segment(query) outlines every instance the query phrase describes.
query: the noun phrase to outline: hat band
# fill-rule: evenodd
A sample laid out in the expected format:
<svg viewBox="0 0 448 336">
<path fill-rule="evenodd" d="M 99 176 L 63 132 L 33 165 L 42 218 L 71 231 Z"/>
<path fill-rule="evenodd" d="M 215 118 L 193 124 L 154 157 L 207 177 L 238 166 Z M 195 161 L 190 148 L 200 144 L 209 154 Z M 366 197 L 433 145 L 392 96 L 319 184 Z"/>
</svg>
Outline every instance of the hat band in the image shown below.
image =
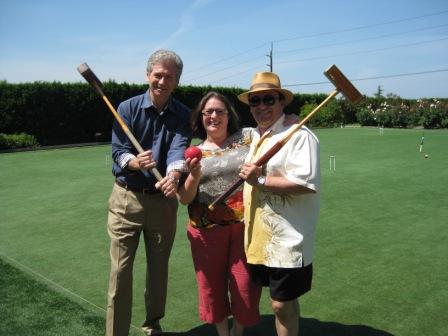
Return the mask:
<svg viewBox="0 0 448 336">
<path fill-rule="evenodd" d="M 251 86 L 250 90 L 252 90 L 260 88 L 277 89 L 282 89 L 279 86 L 268 83 L 259 83 Z"/>
</svg>

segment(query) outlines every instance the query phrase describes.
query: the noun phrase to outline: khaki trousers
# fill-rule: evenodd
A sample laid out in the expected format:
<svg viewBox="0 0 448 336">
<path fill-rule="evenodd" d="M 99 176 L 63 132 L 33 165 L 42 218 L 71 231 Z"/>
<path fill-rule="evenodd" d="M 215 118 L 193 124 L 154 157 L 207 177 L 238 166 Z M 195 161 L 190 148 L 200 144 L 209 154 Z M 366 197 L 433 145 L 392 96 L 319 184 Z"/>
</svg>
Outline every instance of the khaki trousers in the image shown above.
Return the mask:
<svg viewBox="0 0 448 336">
<path fill-rule="evenodd" d="M 176 199 L 169 199 L 160 194 L 142 194 L 129 191 L 115 184 L 109 199 L 108 231 L 111 241 L 110 248 L 111 268 L 107 301 L 106 336 L 128 336 L 131 320 L 133 289 L 133 265 L 141 233 L 143 232 L 146 256 L 146 284 L 145 293 L 146 319 L 141 327 L 159 327 L 159 320 L 165 315 L 168 275 L 168 262 L 174 239 L 176 228 L 176 221 L 178 204 Z"/>
</svg>

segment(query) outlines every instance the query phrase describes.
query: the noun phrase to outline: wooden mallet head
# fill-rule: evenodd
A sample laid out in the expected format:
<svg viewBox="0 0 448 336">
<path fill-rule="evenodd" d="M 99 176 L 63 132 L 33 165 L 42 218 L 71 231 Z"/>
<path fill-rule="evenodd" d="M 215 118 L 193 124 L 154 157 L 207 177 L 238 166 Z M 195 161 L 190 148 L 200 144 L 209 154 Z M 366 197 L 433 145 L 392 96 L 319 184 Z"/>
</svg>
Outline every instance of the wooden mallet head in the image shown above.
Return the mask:
<svg viewBox="0 0 448 336">
<path fill-rule="evenodd" d="M 338 66 L 334 65 L 334 64 L 324 71 L 325 76 L 331 81 L 336 88 L 338 92 L 343 94 L 348 100 L 354 103 L 358 102 L 362 97 L 362 95 L 354 86 L 337 67 Z"/>
<path fill-rule="evenodd" d="M 104 96 L 103 88 L 103 84 L 102 83 L 86 63 L 83 63 L 76 68 L 79 72 L 90 85 L 102 96 Z"/>
</svg>

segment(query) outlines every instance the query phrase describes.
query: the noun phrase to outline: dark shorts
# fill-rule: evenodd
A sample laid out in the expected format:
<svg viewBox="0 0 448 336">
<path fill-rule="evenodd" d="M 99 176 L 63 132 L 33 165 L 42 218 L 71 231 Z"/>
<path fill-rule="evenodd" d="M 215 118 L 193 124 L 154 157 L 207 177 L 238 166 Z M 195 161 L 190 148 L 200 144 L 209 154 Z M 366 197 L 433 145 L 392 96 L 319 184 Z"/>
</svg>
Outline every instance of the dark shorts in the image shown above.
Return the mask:
<svg viewBox="0 0 448 336">
<path fill-rule="evenodd" d="M 313 270 L 312 264 L 301 268 L 274 268 L 261 265 L 248 264 L 251 277 L 255 283 L 261 286 L 270 288 L 270 295 L 272 299 L 280 302 L 289 301 L 297 298 L 311 290 Z"/>
</svg>

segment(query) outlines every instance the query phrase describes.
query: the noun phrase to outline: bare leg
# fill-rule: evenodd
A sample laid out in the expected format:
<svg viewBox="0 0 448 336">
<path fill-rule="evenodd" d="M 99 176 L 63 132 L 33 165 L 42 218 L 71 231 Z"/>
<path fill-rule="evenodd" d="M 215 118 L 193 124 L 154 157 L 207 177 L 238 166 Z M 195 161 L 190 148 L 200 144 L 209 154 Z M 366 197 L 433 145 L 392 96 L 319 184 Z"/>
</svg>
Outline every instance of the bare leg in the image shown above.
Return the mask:
<svg viewBox="0 0 448 336">
<path fill-rule="evenodd" d="M 234 318 L 233 321 L 233 325 L 230 334 L 230 336 L 243 336 L 244 326 L 242 325 Z"/>
<path fill-rule="evenodd" d="M 219 336 L 230 336 L 229 331 L 228 323 L 228 319 L 227 317 L 222 321 L 220 322 L 215 324 L 217 331 Z"/>
<path fill-rule="evenodd" d="M 271 305 L 275 314 L 275 323 L 278 336 L 297 336 L 299 331 L 299 319 L 300 313 L 298 300 L 296 299 L 290 301 L 282 302 L 271 300 Z"/>
</svg>

